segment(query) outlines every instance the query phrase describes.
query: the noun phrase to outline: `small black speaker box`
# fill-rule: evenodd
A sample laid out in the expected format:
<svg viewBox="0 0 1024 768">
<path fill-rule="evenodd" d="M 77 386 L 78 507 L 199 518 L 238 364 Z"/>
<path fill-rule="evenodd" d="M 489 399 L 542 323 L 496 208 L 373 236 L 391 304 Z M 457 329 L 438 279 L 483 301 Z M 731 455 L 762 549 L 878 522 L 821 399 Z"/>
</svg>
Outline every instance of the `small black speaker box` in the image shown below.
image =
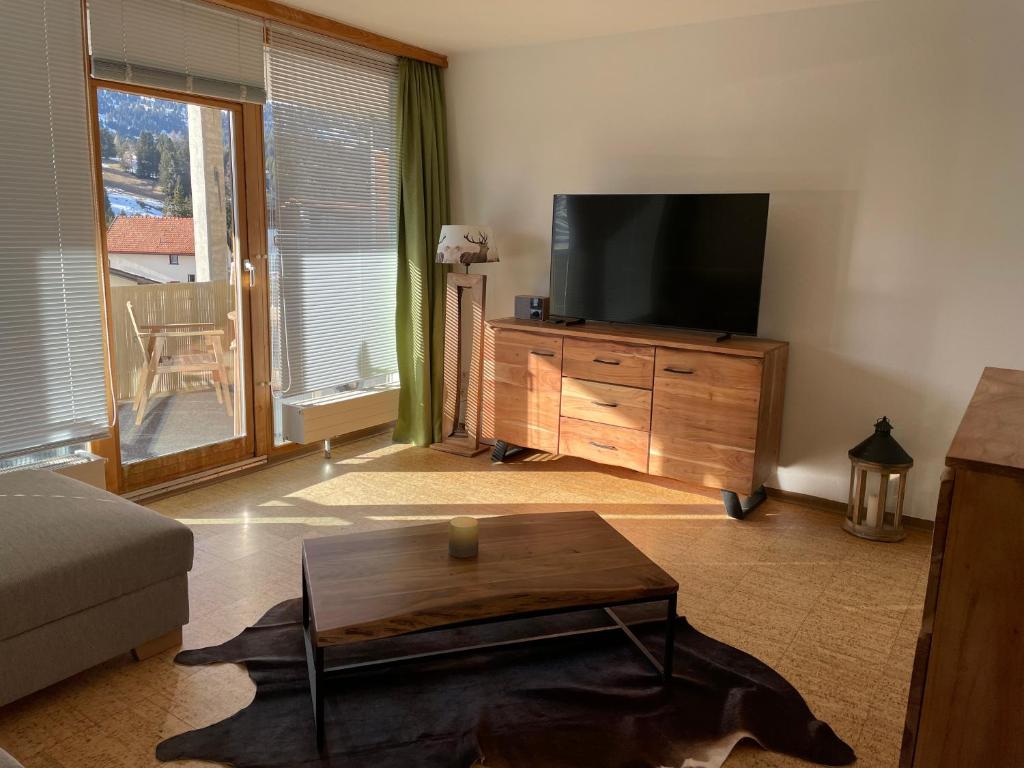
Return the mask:
<svg viewBox="0 0 1024 768">
<path fill-rule="evenodd" d="M 547 320 L 549 315 L 549 298 L 542 296 L 532 296 L 524 295 L 515 297 L 515 315 L 516 319 L 530 320 Z"/>
</svg>

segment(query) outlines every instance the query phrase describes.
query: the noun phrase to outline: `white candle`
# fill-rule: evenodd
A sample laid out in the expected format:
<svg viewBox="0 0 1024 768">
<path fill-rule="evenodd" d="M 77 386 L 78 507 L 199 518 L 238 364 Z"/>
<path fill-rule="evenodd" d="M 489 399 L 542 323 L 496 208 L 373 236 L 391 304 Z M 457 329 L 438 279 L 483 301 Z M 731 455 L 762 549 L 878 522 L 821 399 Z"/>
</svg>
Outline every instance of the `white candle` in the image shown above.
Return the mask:
<svg viewBox="0 0 1024 768">
<path fill-rule="evenodd" d="M 867 499 L 867 508 L 865 522 L 869 527 L 879 527 L 880 522 L 879 513 L 879 500 L 877 494 L 870 494 Z"/>
<path fill-rule="evenodd" d="M 449 526 L 449 555 L 458 558 L 472 558 L 478 555 L 479 528 L 478 521 L 474 518 L 466 516 L 451 518 Z"/>
</svg>

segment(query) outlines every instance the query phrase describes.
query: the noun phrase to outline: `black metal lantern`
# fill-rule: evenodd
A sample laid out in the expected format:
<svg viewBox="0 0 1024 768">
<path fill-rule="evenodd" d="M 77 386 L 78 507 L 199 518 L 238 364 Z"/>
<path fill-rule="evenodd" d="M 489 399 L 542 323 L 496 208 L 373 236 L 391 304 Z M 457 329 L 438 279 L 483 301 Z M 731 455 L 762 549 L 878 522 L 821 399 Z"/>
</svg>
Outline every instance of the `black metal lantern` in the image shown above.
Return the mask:
<svg viewBox="0 0 1024 768">
<path fill-rule="evenodd" d="M 913 459 L 891 435 L 893 427 L 888 418 L 884 416 L 875 423 L 875 433 L 847 452 L 852 464 L 848 507 L 844 528 L 854 535 L 872 540 L 893 542 L 903 539 L 905 535 L 902 522 L 908 472 L 913 465 Z"/>
</svg>

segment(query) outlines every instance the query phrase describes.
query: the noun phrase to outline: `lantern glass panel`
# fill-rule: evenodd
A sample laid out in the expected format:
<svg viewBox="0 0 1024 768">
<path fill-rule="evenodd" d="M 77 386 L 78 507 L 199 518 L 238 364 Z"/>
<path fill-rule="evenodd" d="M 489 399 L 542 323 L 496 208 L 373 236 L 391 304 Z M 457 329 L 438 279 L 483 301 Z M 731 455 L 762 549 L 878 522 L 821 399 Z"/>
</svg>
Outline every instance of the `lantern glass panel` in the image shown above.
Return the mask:
<svg viewBox="0 0 1024 768">
<path fill-rule="evenodd" d="M 880 525 L 879 512 L 879 498 L 883 475 L 876 471 L 866 471 L 865 502 L 865 513 L 862 519 L 863 524 L 873 527 L 877 527 Z"/>
<path fill-rule="evenodd" d="M 899 499 L 900 479 L 900 474 L 893 473 L 888 475 L 888 480 L 886 498 L 885 513 L 889 518 L 890 522 L 894 522 Z"/>
</svg>

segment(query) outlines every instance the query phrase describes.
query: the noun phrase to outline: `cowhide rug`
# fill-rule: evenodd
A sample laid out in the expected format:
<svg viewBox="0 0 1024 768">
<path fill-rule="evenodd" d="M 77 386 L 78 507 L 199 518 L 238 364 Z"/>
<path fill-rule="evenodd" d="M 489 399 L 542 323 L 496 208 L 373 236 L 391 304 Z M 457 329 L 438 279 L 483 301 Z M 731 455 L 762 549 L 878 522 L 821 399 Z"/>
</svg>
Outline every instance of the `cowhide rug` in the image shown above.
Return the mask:
<svg viewBox="0 0 1024 768">
<path fill-rule="evenodd" d="M 244 768 L 468 768 L 476 764 L 491 768 L 718 768 L 739 740 L 749 736 L 766 748 L 825 765 L 849 765 L 855 754 L 825 723 L 815 718 L 798 692 L 777 673 L 753 657 L 698 632 L 683 617 L 677 620 L 674 683 L 666 690 L 656 672 L 621 632 L 608 632 L 371 669 L 332 682 L 327 695 L 325 753 L 316 750 L 300 620 L 302 603 L 296 599 L 275 606 L 255 625 L 221 646 L 181 652 L 175 661 L 189 665 L 231 662 L 244 663 L 257 688 L 253 703 L 222 722 L 168 739 L 156 747 L 159 760 L 191 759 L 221 762 Z M 327 656 L 329 665 L 607 624 L 606 614 L 596 611 L 362 643 Z M 654 620 L 633 627 L 637 635 L 660 658 L 664 624 Z M 629 622 L 645 619 L 642 607 L 617 612 Z"/>
</svg>

